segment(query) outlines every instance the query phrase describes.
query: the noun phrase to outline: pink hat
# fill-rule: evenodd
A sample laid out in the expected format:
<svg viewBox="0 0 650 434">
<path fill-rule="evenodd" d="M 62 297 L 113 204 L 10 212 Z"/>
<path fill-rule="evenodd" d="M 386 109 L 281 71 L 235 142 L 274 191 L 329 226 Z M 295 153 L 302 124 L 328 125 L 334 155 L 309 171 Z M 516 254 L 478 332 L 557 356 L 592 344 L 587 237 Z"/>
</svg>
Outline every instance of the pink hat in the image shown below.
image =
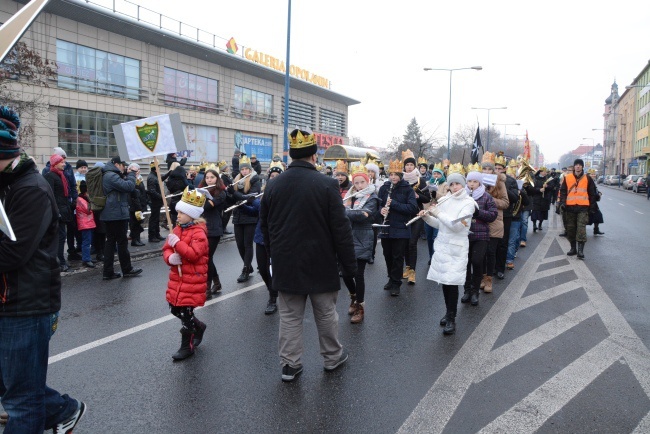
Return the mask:
<svg viewBox="0 0 650 434">
<path fill-rule="evenodd" d="M 50 166 L 53 167 L 60 163 L 60 162 L 65 160 L 66 159 L 62 156 L 58 154 L 53 154 L 50 158 Z"/>
</svg>

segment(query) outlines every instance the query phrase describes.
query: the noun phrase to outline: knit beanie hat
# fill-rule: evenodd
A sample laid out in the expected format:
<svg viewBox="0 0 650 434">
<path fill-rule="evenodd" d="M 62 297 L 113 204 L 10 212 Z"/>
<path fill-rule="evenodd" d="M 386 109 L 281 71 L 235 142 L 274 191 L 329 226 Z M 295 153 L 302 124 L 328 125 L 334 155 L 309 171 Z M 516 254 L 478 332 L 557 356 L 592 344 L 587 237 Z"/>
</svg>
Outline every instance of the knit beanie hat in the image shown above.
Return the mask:
<svg viewBox="0 0 650 434">
<path fill-rule="evenodd" d="M 11 159 L 20 156 L 20 148 L 17 142 L 18 136 L 18 130 L 20 126 L 20 118 L 13 110 L 5 106 L 0 106 L 0 159 Z"/>
<path fill-rule="evenodd" d="M 582 165 L 580 166 L 584 167 L 584 161 L 582 159 L 578 158 L 577 160 L 576 158 L 573 164 L 574 166 L 577 165 Z"/>
<path fill-rule="evenodd" d="M 181 199 L 175 206 L 176 210 L 188 215 L 193 219 L 198 219 L 204 212 L 203 206 L 205 203 L 206 198 L 204 189 L 196 189 L 190 191 L 188 187 L 186 187 L 181 197 Z"/>
<path fill-rule="evenodd" d="M 56 153 L 52 155 L 49 160 L 50 164 L 50 167 L 53 167 L 60 163 L 62 161 L 64 161 L 64 157 Z"/>
<path fill-rule="evenodd" d="M 471 172 L 467 174 L 467 181 L 468 181 L 472 180 L 477 181 L 482 184 L 483 184 L 483 174 L 479 172 Z M 448 180 L 449 182 L 449 177 Z"/>
<path fill-rule="evenodd" d="M 352 178 L 352 182 L 354 182 L 354 178 L 358 177 L 362 177 L 369 183 L 370 181 L 369 177 L 366 173 L 360 172 L 358 173 L 353 173 Z"/>
<path fill-rule="evenodd" d="M 67 155 L 65 151 L 60 147 L 55 147 L 53 153 L 61 156 L 67 159 Z"/>
<path fill-rule="evenodd" d="M 454 183 L 458 183 L 464 187 L 466 186 L 466 181 L 464 177 L 459 173 L 451 173 L 447 178 L 447 183 L 449 184 Z M 476 172 L 471 172 L 474 173 L 478 173 Z M 433 169 L 436 170 L 438 169 Z"/>
<path fill-rule="evenodd" d="M 76 169 L 78 169 L 82 167 L 88 167 L 88 165 L 86 161 L 84 160 L 78 160 L 76 163 Z"/>
</svg>

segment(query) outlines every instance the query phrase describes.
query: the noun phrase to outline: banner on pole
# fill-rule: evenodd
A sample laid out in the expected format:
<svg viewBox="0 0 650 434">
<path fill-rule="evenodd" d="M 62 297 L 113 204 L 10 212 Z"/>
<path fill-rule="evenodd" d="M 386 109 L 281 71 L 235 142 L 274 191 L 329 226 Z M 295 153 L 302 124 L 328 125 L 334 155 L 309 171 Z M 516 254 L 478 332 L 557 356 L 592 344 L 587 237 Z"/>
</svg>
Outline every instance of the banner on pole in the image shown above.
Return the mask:
<svg viewBox="0 0 650 434">
<path fill-rule="evenodd" d="M 119 154 L 121 158 L 129 160 L 151 159 L 155 156 L 164 156 L 170 153 L 177 153 L 187 149 L 185 137 L 179 113 L 155 116 L 112 126 L 115 136 Z"/>
</svg>

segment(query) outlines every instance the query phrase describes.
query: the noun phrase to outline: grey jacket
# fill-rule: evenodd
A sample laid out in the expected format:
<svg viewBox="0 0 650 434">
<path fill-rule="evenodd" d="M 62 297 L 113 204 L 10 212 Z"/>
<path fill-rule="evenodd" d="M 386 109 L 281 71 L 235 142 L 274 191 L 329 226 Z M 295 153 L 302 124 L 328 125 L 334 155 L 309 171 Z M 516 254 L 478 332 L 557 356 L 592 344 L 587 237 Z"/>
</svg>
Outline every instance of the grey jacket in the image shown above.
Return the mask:
<svg viewBox="0 0 650 434">
<path fill-rule="evenodd" d="M 120 171 L 113 163 L 107 163 L 102 170 L 104 174 L 103 177 L 103 189 L 106 196 L 106 204 L 101 214 L 100 220 L 105 221 L 129 220 L 129 198 L 130 194 L 135 188 L 136 176 L 135 172 L 128 172 L 125 180 L 121 175 Z"/>
<path fill-rule="evenodd" d="M 346 215 L 351 222 L 354 247 L 355 255 L 356 259 L 362 259 L 368 261 L 372 259 L 372 254 L 374 242 L 374 234 L 372 225 L 375 221 L 379 208 L 379 197 L 373 192 L 364 205 L 364 209 L 356 210 L 346 208 Z M 368 216 L 364 216 L 363 212 L 367 212 Z"/>
</svg>

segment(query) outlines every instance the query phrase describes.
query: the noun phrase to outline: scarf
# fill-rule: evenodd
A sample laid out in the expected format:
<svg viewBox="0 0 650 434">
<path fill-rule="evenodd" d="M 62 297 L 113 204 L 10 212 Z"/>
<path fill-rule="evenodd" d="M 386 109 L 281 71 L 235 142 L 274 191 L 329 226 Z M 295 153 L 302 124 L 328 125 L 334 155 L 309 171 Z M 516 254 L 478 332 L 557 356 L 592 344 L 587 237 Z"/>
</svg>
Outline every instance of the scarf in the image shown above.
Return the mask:
<svg viewBox="0 0 650 434">
<path fill-rule="evenodd" d="M 420 177 L 420 175 L 419 171 L 415 170 L 412 171 L 408 173 L 404 172 L 403 175 L 403 179 L 407 181 L 410 185 L 412 185 L 419 181 Z"/>
<path fill-rule="evenodd" d="M 358 210 L 363 209 L 364 206 L 371 194 L 375 192 L 375 185 L 370 185 L 364 189 L 360 191 L 348 192 L 348 196 L 344 203 L 344 206 L 349 209 Z M 357 199 L 352 206 L 352 197 Z"/>
<path fill-rule="evenodd" d="M 5 168 L 3 172 L 6 173 L 11 173 L 17 171 L 17 169 L 21 168 L 27 160 L 32 159 L 25 152 L 21 152 L 19 156 L 10 164 Z"/>
<path fill-rule="evenodd" d="M 468 187 L 470 186 L 466 186 L 466 191 L 471 195 L 474 200 L 478 200 L 481 196 L 482 197 L 485 192 L 485 188 L 482 184 L 474 190 L 473 191 Z"/>
<path fill-rule="evenodd" d="M 69 189 L 68 182 L 63 172 L 57 168 L 51 165 L 50 170 L 50 171 L 58 175 L 61 179 L 63 184 L 64 196 L 67 198 L 69 195 Z"/>
</svg>

